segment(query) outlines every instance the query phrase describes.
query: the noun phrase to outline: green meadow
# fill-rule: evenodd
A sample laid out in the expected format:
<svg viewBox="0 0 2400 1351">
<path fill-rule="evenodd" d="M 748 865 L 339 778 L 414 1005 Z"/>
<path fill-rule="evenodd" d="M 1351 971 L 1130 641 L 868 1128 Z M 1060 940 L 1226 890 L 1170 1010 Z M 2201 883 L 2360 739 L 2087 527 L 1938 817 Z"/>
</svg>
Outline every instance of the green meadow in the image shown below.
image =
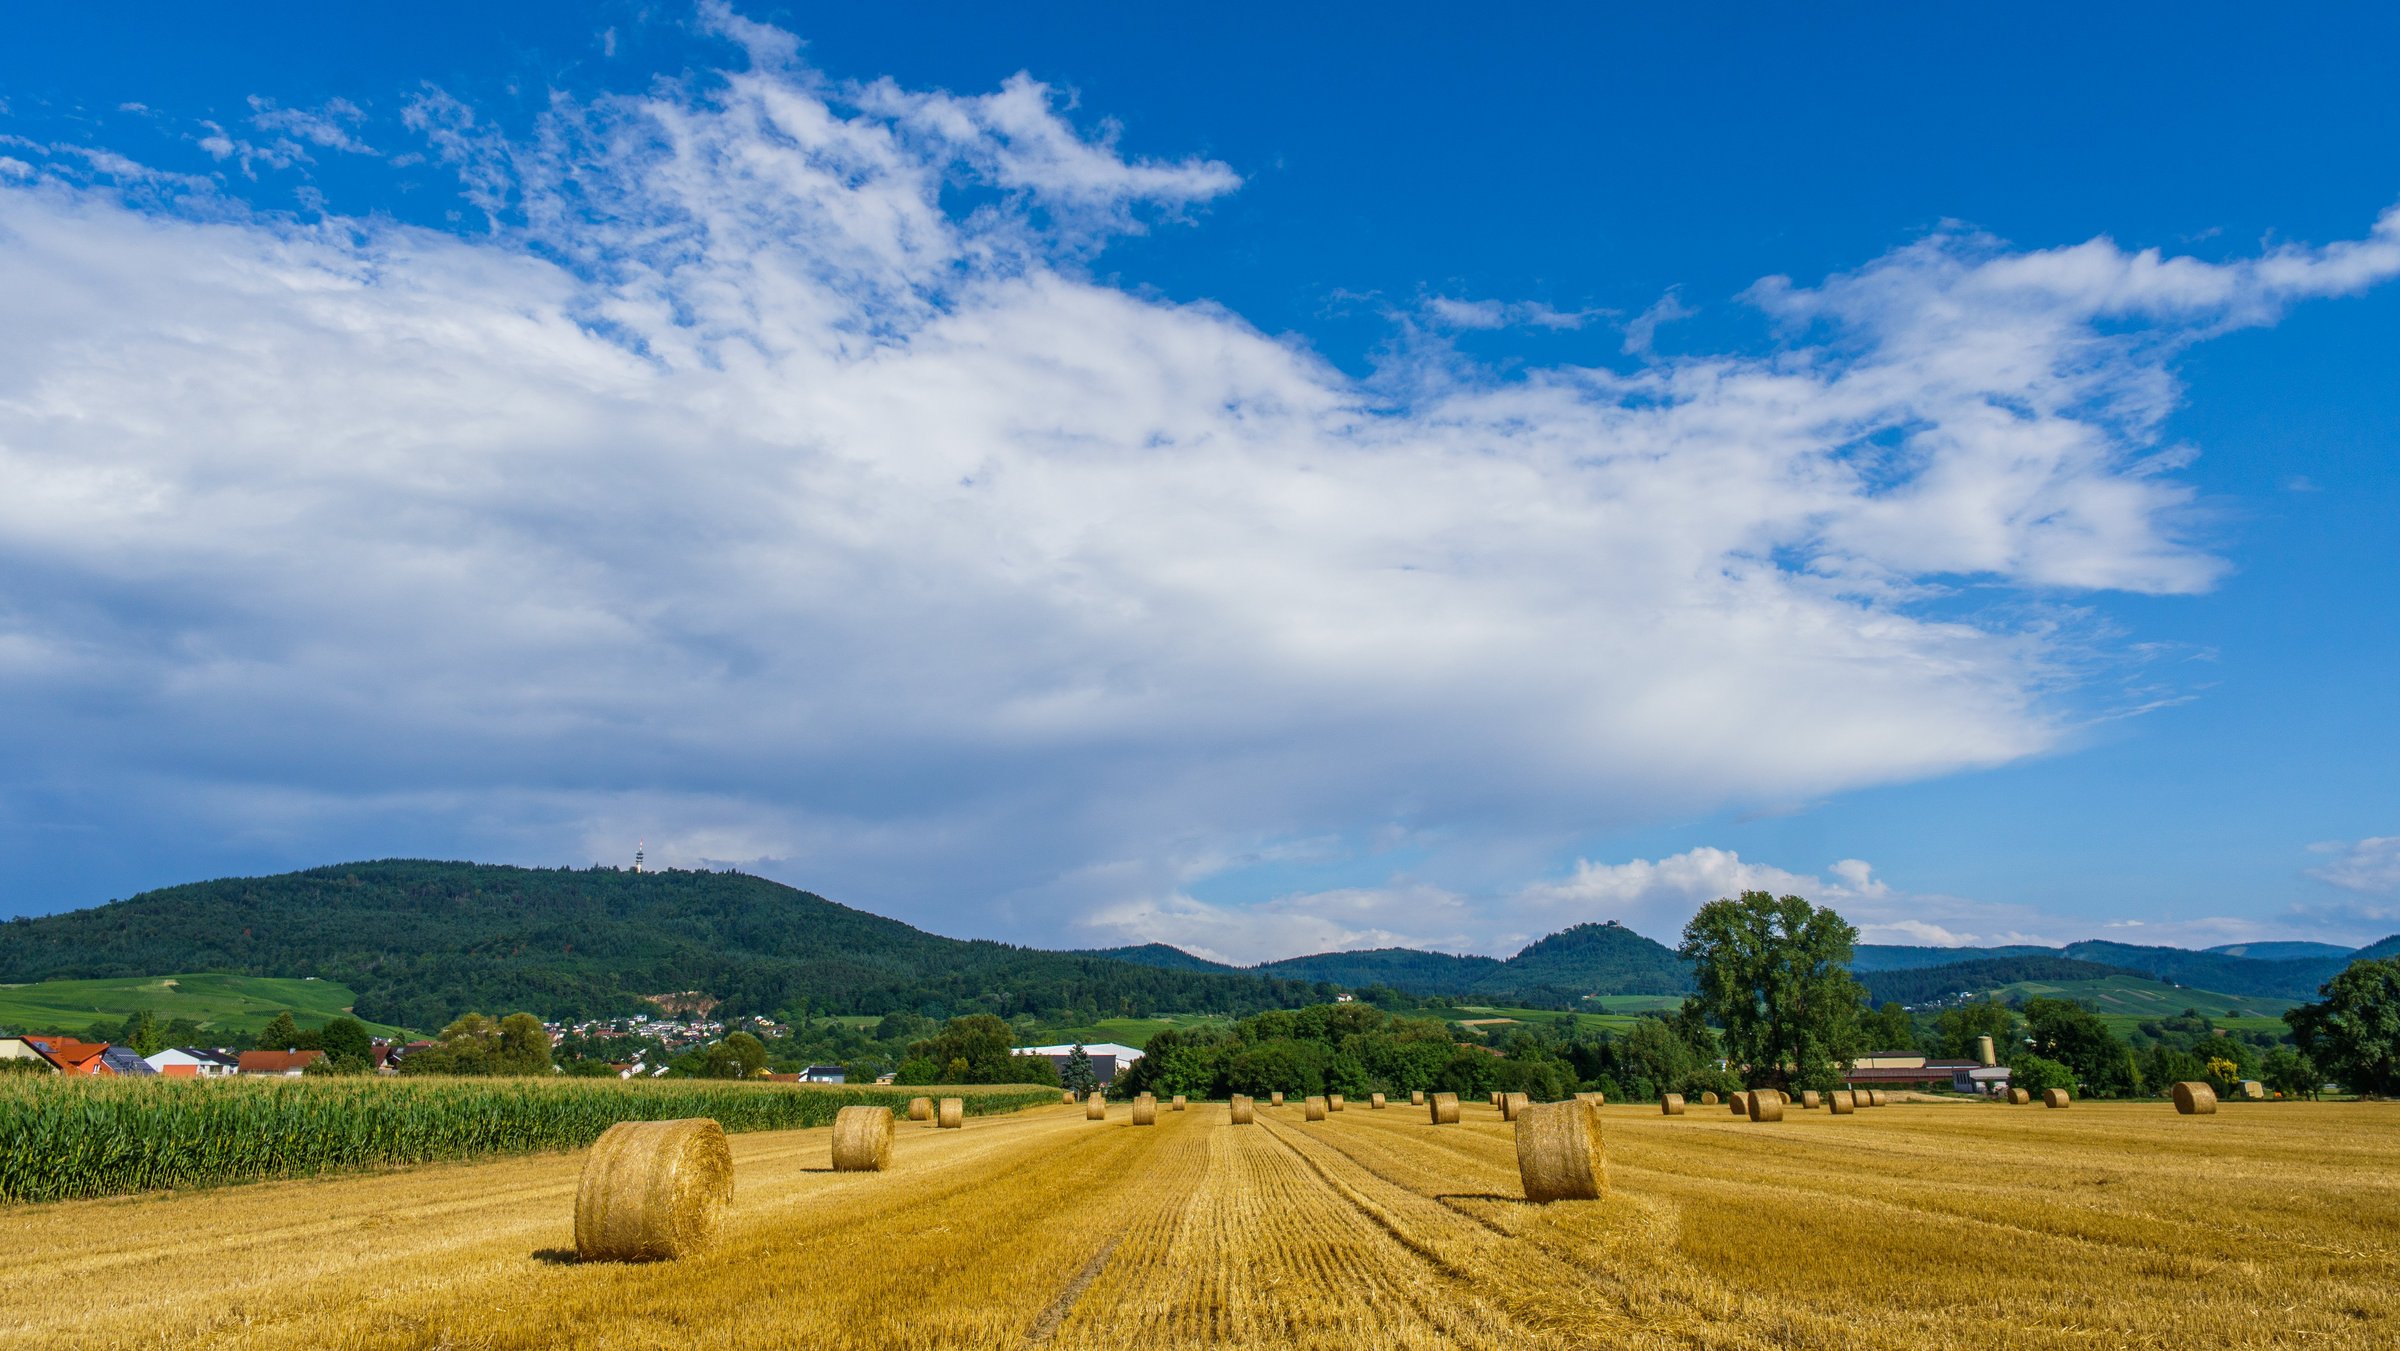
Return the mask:
<svg viewBox="0 0 2400 1351">
<path fill-rule="evenodd" d="M 52 1032 L 77 1036 L 97 1023 L 117 1024 L 137 1012 L 150 1011 L 161 1023 L 178 1018 L 190 1019 L 209 1031 L 253 1033 L 287 1010 L 302 1027 L 314 1027 L 348 1013 L 355 995 L 340 983 L 308 978 L 271 978 L 216 974 L 183 975 L 48 981 L 0 986 L 0 1027 L 19 1032 Z M 407 1030 L 369 1021 L 368 1026 L 375 1035 L 401 1034 Z"/>
</svg>

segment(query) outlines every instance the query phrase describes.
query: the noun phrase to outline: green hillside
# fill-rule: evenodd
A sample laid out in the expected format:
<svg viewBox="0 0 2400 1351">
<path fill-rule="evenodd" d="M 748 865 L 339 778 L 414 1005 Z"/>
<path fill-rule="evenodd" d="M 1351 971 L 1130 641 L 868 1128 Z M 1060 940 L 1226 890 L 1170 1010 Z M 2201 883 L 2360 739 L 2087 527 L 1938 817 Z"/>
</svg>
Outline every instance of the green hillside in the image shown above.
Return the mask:
<svg viewBox="0 0 2400 1351">
<path fill-rule="evenodd" d="M 90 909 L 0 925 L 0 981 L 148 977 L 163 971 L 211 970 L 250 976 L 317 977 L 354 990 L 362 1018 L 430 1029 L 467 1010 L 527 1010 L 553 1018 L 649 1012 L 644 995 L 698 991 L 722 1000 L 727 1012 L 773 1014 L 807 1001 L 815 1013 L 974 1012 L 1147 1017 L 1165 1011 L 1237 1014 L 1313 1003 L 1327 992 L 1311 984 L 1247 974 L 1184 971 L 939 936 L 758 877 L 729 872 L 538 869 L 415 860 L 392 860 L 176 886 Z"/>
<path fill-rule="evenodd" d="M 335 981 L 211 974 L 185 974 L 176 976 L 61 980 L 0 986 L 0 1027 L 21 1032 L 48 1031 L 76 1035 L 98 1023 L 116 1023 L 145 1010 L 162 1022 L 187 1018 L 213 1033 L 256 1033 L 279 1013 L 289 1011 L 303 1028 L 314 1027 L 350 1011 L 355 998 L 349 988 Z M 406 1029 L 370 1022 L 370 1030 L 379 1035 L 396 1035 Z"/>
<path fill-rule="evenodd" d="M 2299 1001 L 2263 996 L 2239 996 L 2168 984 L 2134 976 L 2120 976 L 2098 979 L 2049 982 L 2025 981 L 2000 987 L 2002 994 L 2069 999 L 2083 1004 L 2120 1028 L 2138 1020 L 2165 1018 L 2191 1009 L 2222 1023 L 2228 1020 L 2263 1020 L 2275 1030 L 2283 1030 L 2279 1015 Z"/>
</svg>

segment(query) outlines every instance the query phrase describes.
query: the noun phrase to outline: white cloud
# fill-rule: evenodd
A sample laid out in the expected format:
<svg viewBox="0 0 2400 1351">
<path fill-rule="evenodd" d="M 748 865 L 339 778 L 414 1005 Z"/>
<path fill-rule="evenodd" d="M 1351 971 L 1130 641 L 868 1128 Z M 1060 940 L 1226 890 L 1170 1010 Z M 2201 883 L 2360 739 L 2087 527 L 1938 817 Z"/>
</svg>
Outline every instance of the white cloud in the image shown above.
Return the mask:
<svg viewBox="0 0 2400 1351">
<path fill-rule="evenodd" d="M 2354 842 L 2332 842 L 2312 846 L 2312 851 L 2332 856 L 2326 864 L 2305 870 L 2309 876 L 2353 892 L 2371 895 L 2400 893 L 2400 836 L 2367 837 Z"/>
<path fill-rule="evenodd" d="M 357 139 L 354 130 L 367 117 L 363 109 L 346 99 L 334 98 L 315 110 L 279 107 L 274 100 L 254 95 L 247 100 L 254 113 L 250 120 L 255 127 L 324 149 L 369 156 L 379 154 L 374 148 Z"/>
<path fill-rule="evenodd" d="M 1465 896 L 1422 883 L 1399 882 L 1384 887 L 1344 888 L 1292 894 L 1254 905 L 1214 905 L 1181 893 L 1104 905 L 1085 920 L 1083 928 L 1096 935 L 1090 947 L 1162 941 L 1203 957 L 1242 965 L 1306 954 L 1388 947 L 1408 947 L 1432 950 L 1467 950 L 1477 945 L 1467 931 L 1479 921 Z"/>
<path fill-rule="evenodd" d="M 1425 310 L 1437 323 L 1450 328 L 1473 330 L 1493 330 L 1512 327 L 1535 327 L 1556 330 L 1569 330 L 1583 327 L 1599 314 L 1596 310 L 1562 311 L 1541 302 L 1529 301 L 1465 300 L 1435 295 L 1426 301 Z"/>
<path fill-rule="evenodd" d="M 1682 303 L 1677 293 L 1671 290 L 1651 306 L 1626 324 L 1622 350 L 1629 355 L 1649 356 L 1652 352 L 1657 329 L 1664 324 L 1695 316 L 1699 311 Z"/>
<path fill-rule="evenodd" d="M 0 794 L 66 778 L 103 797 L 140 778 L 150 812 L 245 792 L 286 807 L 295 857 L 322 856 L 349 801 L 398 836 L 552 862 L 640 835 L 660 857 L 759 863 L 834 896 L 952 929 L 1048 939 L 1080 917 L 1145 912 L 1205 930 L 1189 871 L 1295 839 L 1411 837 L 1424 854 L 1389 910 L 1336 890 L 1264 910 L 1292 936 L 1502 932 L 1525 861 L 1600 830 L 2001 764 L 2054 746 L 2080 710 L 2047 622 L 1918 605 L 1953 588 L 2198 591 L 2221 567 L 2189 537 L 2190 494 L 2158 456 L 2175 344 L 2400 270 L 2400 214 L 2364 242 L 2213 264 L 2091 244 L 2029 253 L 1943 234 L 1810 288 L 1775 280 L 1755 294 L 1793 333 L 1780 349 L 1497 379 L 1451 366 L 1371 390 L 1211 304 L 1167 305 L 1081 276 L 1092 243 L 1235 188 L 1226 165 L 1129 156 L 1029 78 L 986 95 L 827 86 L 772 29 L 742 29 L 760 65 L 708 89 L 557 103 L 536 136 L 512 142 L 454 97 L 428 90 L 403 113 L 492 223 L 471 239 L 361 217 L 305 225 L 230 208 L 163 212 L 55 180 L 0 188 L 0 550 L 0 640 L 57 660 L 0 670 L 21 734 Z M 1731 867 L 1689 853 L 1645 886 Z M 1481 918 L 1409 920 L 1437 892 Z M 1825 883 L 1871 899 L 1872 875 L 1840 864 Z M 986 191 L 964 216 L 944 206 L 961 180 Z"/>
</svg>

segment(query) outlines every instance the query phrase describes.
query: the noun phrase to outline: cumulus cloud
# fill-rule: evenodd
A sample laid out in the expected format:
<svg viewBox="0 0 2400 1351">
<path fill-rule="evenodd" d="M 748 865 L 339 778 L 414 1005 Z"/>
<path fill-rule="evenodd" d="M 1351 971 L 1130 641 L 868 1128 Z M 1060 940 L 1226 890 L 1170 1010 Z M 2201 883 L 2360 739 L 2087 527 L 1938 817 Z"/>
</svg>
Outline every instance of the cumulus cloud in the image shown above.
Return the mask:
<svg viewBox="0 0 2400 1351">
<path fill-rule="evenodd" d="M 663 860 L 741 862 L 928 925 L 1033 939 L 1085 917 L 1254 954 L 1185 903 L 1195 869 L 1295 839 L 1413 840 L 1419 884 L 1484 918 L 1420 923 L 1340 889 L 1262 908 L 1295 945 L 1466 934 L 1572 906 L 1541 890 L 1512 900 L 1522 860 L 1607 828 L 1996 765 L 2051 748 L 2081 715 L 2051 624 L 1926 602 L 1956 589 L 2195 591 L 2217 576 L 2159 433 L 2176 345 L 2400 272 L 2400 214 L 2362 241 L 2214 263 L 2092 243 L 2031 252 L 1946 232 L 1813 286 L 1772 279 L 1751 294 L 1788 332 L 1774 349 L 1492 378 L 1452 367 L 1372 390 L 1212 304 L 1170 304 L 1092 281 L 1077 264 L 1106 235 L 1181 217 L 1240 181 L 1211 160 L 1141 158 L 1030 78 L 985 95 L 833 85 L 800 64 L 796 42 L 750 25 L 751 68 L 638 96 L 557 100 L 533 135 L 511 139 L 459 98 L 429 88 L 403 114 L 486 219 L 471 236 L 335 215 L 318 222 L 160 205 L 51 168 L 0 185 L 0 552 L 0 680 L 22 729 L 0 792 L 25 797 L 60 782 L 147 805 L 123 830 L 228 799 L 282 805 L 294 861 L 320 861 L 346 819 L 476 852 L 554 862 L 640 835 Z"/>
<path fill-rule="evenodd" d="M 2329 862 L 2306 870 L 2308 875 L 2349 891 L 2370 895 L 2388 895 L 2400 892 L 2400 836 L 2366 838 L 2353 842 L 2332 842 L 2311 846 L 2314 852 L 2329 856 Z"/>
</svg>

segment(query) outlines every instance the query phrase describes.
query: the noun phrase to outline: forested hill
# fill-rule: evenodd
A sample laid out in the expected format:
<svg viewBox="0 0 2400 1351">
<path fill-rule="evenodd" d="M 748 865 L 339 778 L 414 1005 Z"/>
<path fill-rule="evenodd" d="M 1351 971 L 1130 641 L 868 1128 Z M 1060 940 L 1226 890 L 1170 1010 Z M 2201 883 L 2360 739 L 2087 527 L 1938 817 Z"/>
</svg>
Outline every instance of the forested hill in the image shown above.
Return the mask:
<svg viewBox="0 0 2400 1351">
<path fill-rule="evenodd" d="M 1324 953 L 1279 960 L 1246 969 L 1257 974 L 1335 984 L 1355 989 L 1383 985 L 1412 995 L 1571 1007 L 1589 994 L 1681 994 L 1691 990 L 1689 968 L 1673 950 L 1613 922 L 1577 925 L 1539 940 L 1508 959 L 1391 948 Z M 1178 968 L 1194 965 L 1216 970 L 1232 970 L 1163 944 L 1109 950 L 1099 955 Z"/>
<path fill-rule="evenodd" d="M 464 1010 L 528 1010 L 556 1018 L 650 1011 L 641 996 L 698 990 L 718 998 L 733 1012 L 776 1013 L 807 997 L 817 1013 L 990 1011 L 996 1013 L 1211 1011 L 1241 1013 L 1307 1004 L 1330 993 L 1308 982 L 1243 973 L 1187 970 L 942 937 L 758 877 L 732 873 L 533 869 L 464 863 L 392 860 L 171 887 L 81 911 L 0 924 L 0 982 L 208 971 L 339 980 L 357 993 L 356 1012 L 374 1021 L 434 1029 Z"/>
</svg>

